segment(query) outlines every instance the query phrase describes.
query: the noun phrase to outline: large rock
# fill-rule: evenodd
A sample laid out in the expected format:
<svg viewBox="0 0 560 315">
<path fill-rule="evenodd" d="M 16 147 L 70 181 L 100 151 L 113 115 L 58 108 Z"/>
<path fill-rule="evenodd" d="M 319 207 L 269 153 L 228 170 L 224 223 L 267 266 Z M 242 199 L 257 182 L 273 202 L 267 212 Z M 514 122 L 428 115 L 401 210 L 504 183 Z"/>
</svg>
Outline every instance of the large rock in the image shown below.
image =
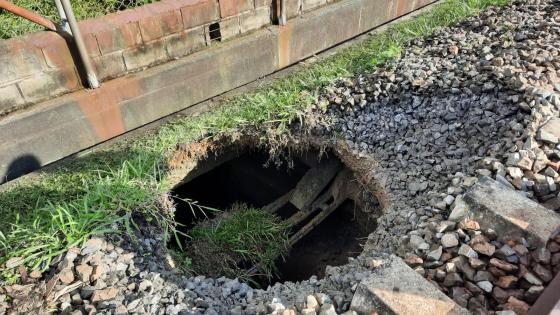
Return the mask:
<svg viewBox="0 0 560 315">
<path fill-rule="evenodd" d="M 499 233 L 501 237 L 519 239 L 526 237 L 532 245 L 544 245 L 552 233 L 560 224 L 560 215 L 548 209 L 495 181 L 487 177 L 483 177 L 461 198 L 456 200 L 454 209 L 450 215 L 450 219 L 458 221 L 466 217 L 474 218 L 480 224 L 482 229 L 491 228 Z"/>
<path fill-rule="evenodd" d="M 372 314 L 374 311 L 380 314 L 456 314 L 468 314 L 467 310 L 461 307 L 435 287 L 433 284 L 418 274 L 408 266 L 398 257 L 391 255 L 386 258 L 383 265 L 378 269 L 369 277 L 363 280 L 357 288 L 351 304 L 351 309 L 355 311 L 359 314 Z"/>
</svg>

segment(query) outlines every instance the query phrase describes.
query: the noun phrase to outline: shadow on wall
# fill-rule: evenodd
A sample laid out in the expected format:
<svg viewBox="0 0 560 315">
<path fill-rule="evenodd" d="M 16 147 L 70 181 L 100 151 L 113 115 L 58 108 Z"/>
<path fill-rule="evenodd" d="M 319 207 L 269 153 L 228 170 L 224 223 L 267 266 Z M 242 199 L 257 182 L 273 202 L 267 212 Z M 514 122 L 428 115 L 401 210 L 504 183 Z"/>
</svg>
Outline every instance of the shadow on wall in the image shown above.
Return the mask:
<svg viewBox="0 0 560 315">
<path fill-rule="evenodd" d="M 28 154 L 19 157 L 12 161 L 9 165 L 6 172 L 0 179 L 0 184 L 7 182 L 23 175 L 27 174 L 40 168 L 41 166 L 40 162 L 35 156 Z"/>
</svg>

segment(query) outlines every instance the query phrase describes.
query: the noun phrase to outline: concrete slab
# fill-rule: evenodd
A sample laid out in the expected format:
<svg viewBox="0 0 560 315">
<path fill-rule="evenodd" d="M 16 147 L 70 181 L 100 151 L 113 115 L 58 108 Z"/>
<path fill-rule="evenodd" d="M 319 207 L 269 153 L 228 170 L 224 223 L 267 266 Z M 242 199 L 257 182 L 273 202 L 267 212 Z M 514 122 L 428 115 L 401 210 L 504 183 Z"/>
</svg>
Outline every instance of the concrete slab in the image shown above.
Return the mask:
<svg viewBox="0 0 560 315">
<path fill-rule="evenodd" d="M 534 246 L 545 245 L 551 234 L 560 224 L 560 215 L 527 198 L 519 193 L 488 177 L 483 177 L 461 198 L 457 199 L 449 218 L 458 221 L 465 217 L 469 217 L 478 221 L 482 229 L 493 228 L 501 237 L 516 239 L 524 237 Z"/>
<path fill-rule="evenodd" d="M 363 281 L 359 284 L 352 300 L 350 309 L 360 314 L 396 314 L 405 315 L 409 314 L 420 315 L 424 314 L 428 315 L 441 314 L 469 314 L 469 312 L 458 305 L 426 279 L 421 276 L 411 268 L 398 257 L 392 255 L 382 260 L 384 262 L 373 275 Z"/>
</svg>

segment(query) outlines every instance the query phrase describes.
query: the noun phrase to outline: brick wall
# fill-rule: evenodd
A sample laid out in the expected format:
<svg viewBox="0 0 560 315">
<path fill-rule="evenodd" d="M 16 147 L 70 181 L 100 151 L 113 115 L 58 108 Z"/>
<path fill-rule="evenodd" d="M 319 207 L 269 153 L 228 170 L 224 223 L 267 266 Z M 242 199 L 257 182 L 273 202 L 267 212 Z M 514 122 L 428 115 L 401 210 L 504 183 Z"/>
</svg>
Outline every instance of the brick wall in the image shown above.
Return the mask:
<svg viewBox="0 0 560 315">
<path fill-rule="evenodd" d="M 155 3 L 90 20 L 81 21 L 80 25 L 87 48 L 100 82 L 104 81 L 188 55 L 218 43 L 272 24 L 277 0 L 163 0 Z M 83 88 L 84 80 L 83 73 L 75 52 L 68 43 L 72 40 L 54 32 L 39 32 L 23 37 L 0 41 L 0 116 L 23 107 Z M 289 19 L 301 14 L 336 0 L 287 0 Z"/>
</svg>

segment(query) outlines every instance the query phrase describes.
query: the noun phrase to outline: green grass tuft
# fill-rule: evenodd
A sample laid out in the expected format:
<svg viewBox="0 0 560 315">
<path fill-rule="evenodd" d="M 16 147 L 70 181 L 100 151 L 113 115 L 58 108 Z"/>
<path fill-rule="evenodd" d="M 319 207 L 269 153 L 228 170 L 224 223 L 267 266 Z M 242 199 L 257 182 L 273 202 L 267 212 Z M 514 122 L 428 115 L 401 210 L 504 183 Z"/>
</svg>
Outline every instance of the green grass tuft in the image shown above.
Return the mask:
<svg viewBox="0 0 560 315">
<path fill-rule="evenodd" d="M 166 179 L 165 155 L 179 143 L 187 143 L 207 137 L 239 134 L 245 129 L 257 128 L 268 131 L 269 138 L 289 136 L 291 124 L 300 120 L 304 109 L 311 104 L 321 89 L 338 79 L 369 71 L 391 59 L 398 57 L 404 47 L 411 39 L 430 35 L 435 29 L 455 23 L 478 13 L 487 6 L 507 4 L 508 0 L 448 0 L 416 18 L 396 25 L 384 32 L 373 36 L 364 42 L 349 47 L 334 55 L 302 68 L 285 77 L 265 85 L 251 92 L 224 101 L 227 105 L 195 117 L 186 118 L 163 126 L 156 133 L 130 143 L 122 143 L 103 151 L 91 154 L 53 170 L 44 171 L 40 176 L 23 180 L 0 193 L 0 263 L 0 268 L 12 257 L 23 257 L 28 268 L 39 267 L 44 270 L 54 255 L 73 245 L 79 245 L 91 235 L 113 230 L 114 223 L 120 222 L 119 226 L 131 226 L 130 218 L 133 211 L 139 211 L 160 222 L 167 231 L 172 231 L 174 222 L 157 211 L 157 195 L 170 189 Z M 4 280 L 13 280 L 15 269 L 8 270 L 1 269 Z"/>
<path fill-rule="evenodd" d="M 274 214 L 259 209 L 249 208 L 242 205 L 238 205 L 229 211 L 220 213 L 213 219 L 197 224 L 188 234 L 189 238 L 186 245 L 186 255 L 190 256 L 193 272 L 213 276 L 225 276 L 249 280 L 246 270 L 256 265 L 263 276 L 272 277 L 275 272 L 275 260 L 282 257 L 286 254 L 290 227 Z"/>
</svg>

